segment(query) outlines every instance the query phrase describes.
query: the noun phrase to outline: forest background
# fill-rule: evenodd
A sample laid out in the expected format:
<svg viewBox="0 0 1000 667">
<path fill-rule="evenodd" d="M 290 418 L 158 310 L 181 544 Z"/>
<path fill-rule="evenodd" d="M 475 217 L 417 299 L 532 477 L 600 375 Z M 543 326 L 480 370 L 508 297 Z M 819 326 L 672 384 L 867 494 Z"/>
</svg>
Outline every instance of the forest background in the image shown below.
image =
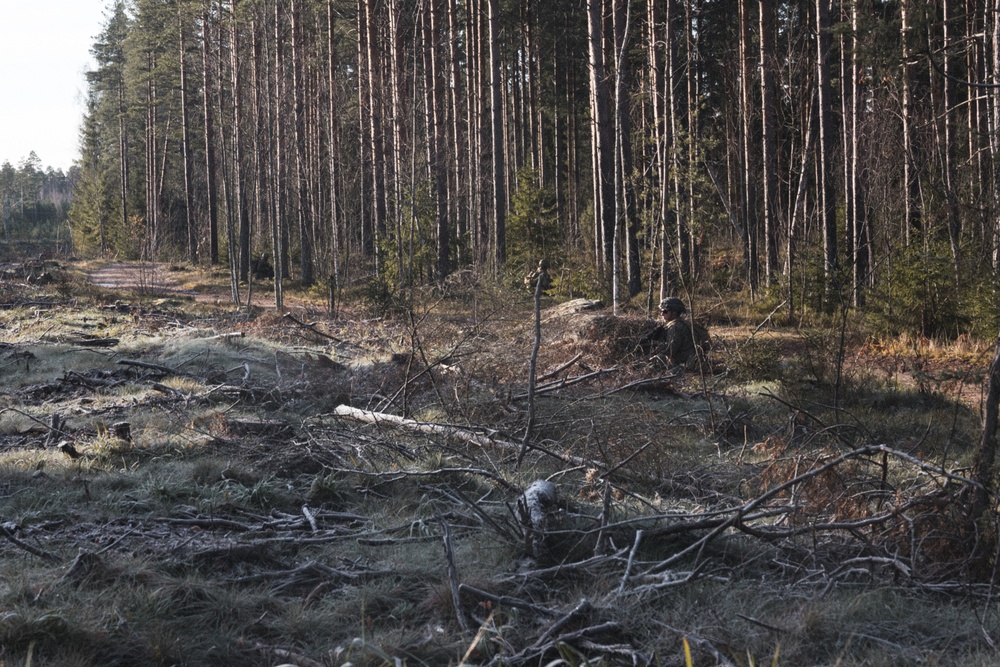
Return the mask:
<svg viewBox="0 0 1000 667">
<path fill-rule="evenodd" d="M 883 331 L 954 335 L 971 330 L 991 337 L 997 328 L 996 274 L 1000 264 L 1000 193 L 995 172 L 1000 148 L 1000 21 L 993 0 L 879 2 L 528 0 L 189 1 L 141 0 L 109 4 L 104 32 L 96 40 L 70 225 L 77 252 L 229 265 L 234 282 L 246 279 L 253 259 L 265 256 L 281 275 L 337 293 L 349 284 L 363 284 L 371 296 L 404 297 L 407 287 L 467 271 L 514 281 L 544 256 L 553 264 L 557 290 L 566 295 L 597 295 L 649 307 L 665 294 L 722 289 L 776 305 L 796 321 L 808 312 L 869 305 Z"/>
</svg>

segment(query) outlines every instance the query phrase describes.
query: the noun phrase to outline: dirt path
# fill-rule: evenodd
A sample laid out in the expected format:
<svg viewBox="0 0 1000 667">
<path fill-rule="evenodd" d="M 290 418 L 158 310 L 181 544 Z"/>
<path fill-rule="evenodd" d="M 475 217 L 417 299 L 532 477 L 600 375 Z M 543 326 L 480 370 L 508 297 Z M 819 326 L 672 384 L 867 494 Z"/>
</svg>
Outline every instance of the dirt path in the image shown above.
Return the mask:
<svg viewBox="0 0 1000 667">
<path fill-rule="evenodd" d="M 100 268 L 85 272 L 91 283 L 104 288 L 114 290 L 131 291 L 143 296 L 158 298 L 180 297 L 200 302 L 220 305 L 232 303 L 229 284 L 216 284 L 200 283 L 198 289 L 185 288 L 177 277 L 189 275 L 168 270 L 167 265 L 152 263 L 130 262 L 114 262 Z M 274 307 L 274 299 L 271 284 L 254 284 L 252 297 L 253 305 L 265 309 Z M 305 308 L 305 304 L 293 302 L 286 294 L 285 301 L 286 308 L 292 309 Z M 242 285 L 240 297 L 245 301 L 247 287 Z"/>
<path fill-rule="evenodd" d="M 159 264 L 114 262 L 99 269 L 86 272 L 91 283 L 101 287 L 118 290 L 128 290 L 151 296 L 186 296 L 198 300 L 199 294 L 195 291 L 184 288 Z"/>
</svg>

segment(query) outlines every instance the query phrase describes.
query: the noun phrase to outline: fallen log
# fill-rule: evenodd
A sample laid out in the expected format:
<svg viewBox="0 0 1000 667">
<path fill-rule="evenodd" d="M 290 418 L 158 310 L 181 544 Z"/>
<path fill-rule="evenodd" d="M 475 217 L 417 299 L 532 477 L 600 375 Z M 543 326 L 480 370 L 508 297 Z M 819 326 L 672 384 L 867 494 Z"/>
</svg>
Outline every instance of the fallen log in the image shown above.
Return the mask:
<svg viewBox="0 0 1000 667">
<path fill-rule="evenodd" d="M 333 414 L 339 417 L 376 425 L 386 425 L 429 434 L 453 438 L 482 447 L 498 447 L 520 450 L 520 445 L 513 442 L 492 438 L 484 434 L 454 426 L 429 422 L 422 422 L 391 414 L 364 410 L 345 405 L 335 407 Z"/>
</svg>

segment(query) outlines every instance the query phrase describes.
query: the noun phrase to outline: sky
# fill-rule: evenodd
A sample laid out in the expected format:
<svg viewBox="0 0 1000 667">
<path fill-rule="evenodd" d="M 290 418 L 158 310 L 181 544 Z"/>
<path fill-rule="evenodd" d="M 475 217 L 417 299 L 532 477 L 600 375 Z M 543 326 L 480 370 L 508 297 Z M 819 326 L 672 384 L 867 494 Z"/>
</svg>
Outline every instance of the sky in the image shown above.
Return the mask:
<svg viewBox="0 0 1000 667">
<path fill-rule="evenodd" d="M 93 67 L 90 50 L 95 38 L 103 29 L 106 0 L 0 0 L 0 164 L 8 160 L 15 167 L 33 151 L 38 155 L 42 166 L 67 171 L 79 156 L 79 131 L 85 106 L 85 72 Z"/>
</svg>

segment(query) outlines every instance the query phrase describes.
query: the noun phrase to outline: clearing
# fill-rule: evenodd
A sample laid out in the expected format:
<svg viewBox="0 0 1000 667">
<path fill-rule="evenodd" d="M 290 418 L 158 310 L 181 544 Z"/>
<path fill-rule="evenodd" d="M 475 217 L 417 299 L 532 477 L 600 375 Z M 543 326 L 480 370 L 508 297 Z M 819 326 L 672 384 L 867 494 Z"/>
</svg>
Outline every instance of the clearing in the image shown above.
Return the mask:
<svg viewBox="0 0 1000 667">
<path fill-rule="evenodd" d="M 686 641 L 695 665 L 804 664 L 993 664 L 1000 623 L 989 559 L 970 559 L 961 492 L 978 439 L 980 389 L 991 352 L 986 344 L 877 341 L 849 329 L 845 347 L 827 330 L 775 330 L 762 314 L 713 308 L 714 363 L 703 372 L 677 375 L 648 364 L 647 319 L 544 303 L 534 392 L 527 381 L 535 330 L 528 295 L 485 289 L 422 297 L 411 315 L 352 303 L 352 319 L 330 317 L 296 292 L 294 316 L 228 306 L 228 278 L 187 269 L 117 264 L 101 268 L 48 265 L 8 265 L 0 276 L 0 657 L 5 665 L 684 665 Z M 269 283 L 261 283 L 259 306 L 267 304 Z"/>
</svg>

